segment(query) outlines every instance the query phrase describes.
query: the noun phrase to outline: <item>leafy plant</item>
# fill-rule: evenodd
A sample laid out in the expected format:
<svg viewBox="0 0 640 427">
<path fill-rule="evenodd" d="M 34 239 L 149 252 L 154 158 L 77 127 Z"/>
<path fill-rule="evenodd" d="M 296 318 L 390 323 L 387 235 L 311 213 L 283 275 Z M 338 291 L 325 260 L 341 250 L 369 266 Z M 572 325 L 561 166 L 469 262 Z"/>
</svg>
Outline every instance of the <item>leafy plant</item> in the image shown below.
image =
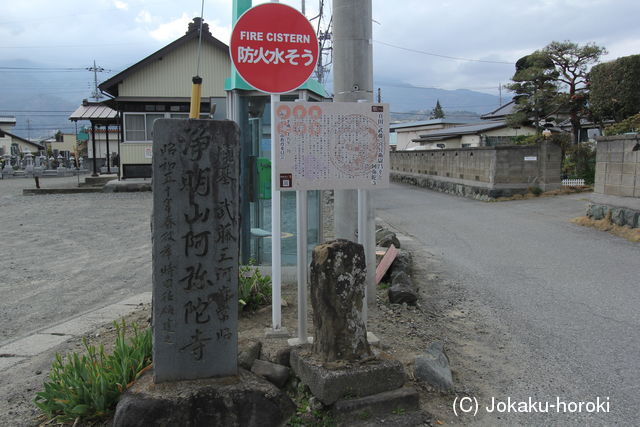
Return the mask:
<svg viewBox="0 0 640 427">
<path fill-rule="evenodd" d="M 51 418 L 57 421 L 66 422 L 78 419 L 91 420 L 106 417 L 112 412 L 120 396 L 143 371 L 147 367 L 151 364 L 152 344 L 151 328 L 141 331 L 134 325 L 132 338 L 126 344 L 125 337 L 126 326 L 124 320 L 119 324 L 115 322 L 117 336 L 113 353 L 109 355 L 105 354 L 104 345 L 97 348 L 88 344 L 86 338 L 82 340 L 87 354 L 81 355 L 75 352 L 67 356 L 66 361 L 57 353 L 49 375 L 49 381 L 44 383 L 44 391 L 36 393 L 35 404 Z"/>
<path fill-rule="evenodd" d="M 536 196 L 540 196 L 543 192 L 543 191 L 540 187 L 536 186 L 530 186 L 528 189 L 529 192 Z"/>
<path fill-rule="evenodd" d="M 563 173 L 570 178 L 584 179 L 586 185 L 591 185 L 595 182 L 596 151 L 594 145 L 587 143 L 582 143 L 569 147 L 563 166 Z"/>
<path fill-rule="evenodd" d="M 247 266 L 241 266 L 239 270 L 239 288 L 238 293 L 240 308 L 246 310 L 252 311 L 269 304 L 271 297 L 271 277 L 267 275 L 263 275 L 255 265 L 255 263 L 252 259 Z"/>
<path fill-rule="evenodd" d="M 607 127 L 605 130 L 605 135 L 618 135 L 631 132 L 640 132 L 640 113 L 631 116 L 620 122 Z"/>
<path fill-rule="evenodd" d="M 310 401 L 312 395 L 308 387 L 304 386 L 288 391 L 289 397 L 293 400 L 297 407 L 296 412 L 292 418 L 287 422 L 287 426 L 296 427 L 308 426 L 319 427 L 332 427 L 338 425 L 326 408 L 318 409 L 312 409 Z"/>
</svg>

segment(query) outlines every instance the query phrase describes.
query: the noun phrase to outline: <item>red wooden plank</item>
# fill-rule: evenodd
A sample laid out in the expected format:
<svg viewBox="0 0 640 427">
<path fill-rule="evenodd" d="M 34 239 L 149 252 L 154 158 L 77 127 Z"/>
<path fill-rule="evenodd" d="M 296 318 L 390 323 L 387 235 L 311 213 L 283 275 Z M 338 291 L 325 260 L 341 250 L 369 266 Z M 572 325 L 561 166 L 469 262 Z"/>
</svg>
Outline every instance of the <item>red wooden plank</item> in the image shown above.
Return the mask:
<svg viewBox="0 0 640 427">
<path fill-rule="evenodd" d="M 393 244 L 391 244 L 384 256 L 380 262 L 376 269 L 376 284 L 378 284 L 384 276 L 387 271 L 395 259 L 398 253 L 398 251 Z"/>
</svg>

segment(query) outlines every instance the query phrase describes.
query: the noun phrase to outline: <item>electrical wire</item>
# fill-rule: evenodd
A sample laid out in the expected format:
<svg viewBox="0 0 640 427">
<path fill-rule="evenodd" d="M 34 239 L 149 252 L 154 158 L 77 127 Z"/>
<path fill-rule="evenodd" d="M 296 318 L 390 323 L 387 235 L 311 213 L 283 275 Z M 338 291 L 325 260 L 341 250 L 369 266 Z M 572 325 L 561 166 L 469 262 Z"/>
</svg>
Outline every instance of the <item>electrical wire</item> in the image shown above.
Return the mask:
<svg viewBox="0 0 640 427">
<path fill-rule="evenodd" d="M 443 55 L 405 47 L 396 45 L 378 40 L 372 40 L 375 42 L 387 46 L 411 52 L 447 59 L 461 61 L 474 62 L 485 63 L 500 64 L 504 64 L 513 66 L 516 63 L 504 61 L 497 61 L 487 60 L 473 59 Z"/>
</svg>

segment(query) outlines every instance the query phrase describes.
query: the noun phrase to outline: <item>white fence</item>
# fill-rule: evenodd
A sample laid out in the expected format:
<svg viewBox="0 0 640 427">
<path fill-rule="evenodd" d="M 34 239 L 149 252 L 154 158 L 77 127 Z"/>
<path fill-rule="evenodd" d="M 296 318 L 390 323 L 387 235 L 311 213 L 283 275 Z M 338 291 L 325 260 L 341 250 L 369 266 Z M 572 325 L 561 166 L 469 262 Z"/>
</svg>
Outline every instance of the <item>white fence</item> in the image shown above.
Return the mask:
<svg viewBox="0 0 640 427">
<path fill-rule="evenodd" d="M 583 186 L 586 184 L 585 183 L 584 179 L 563 179 L 562 182 L 562 186 Z"/>
</svg>

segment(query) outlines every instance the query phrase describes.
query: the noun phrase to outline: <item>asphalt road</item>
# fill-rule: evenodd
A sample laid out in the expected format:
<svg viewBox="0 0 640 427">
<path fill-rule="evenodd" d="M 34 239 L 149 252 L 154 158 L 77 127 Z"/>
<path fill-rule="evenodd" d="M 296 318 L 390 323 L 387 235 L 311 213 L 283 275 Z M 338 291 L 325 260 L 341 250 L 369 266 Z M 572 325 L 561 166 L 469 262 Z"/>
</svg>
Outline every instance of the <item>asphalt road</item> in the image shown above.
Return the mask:
<svg viewBox="0 0 640 427">
<path fill-rule="evenodd" d="M 506 363 L 500 370 L 505 378 L 485 378 L 494 384 L 495 398 L 500 400 L 549 402 L 549 415 L 527 413 L 493 414 L 486 419 L 511 424 L 556 424 L 637 425 L 640 385 L 640 245 L 606 233 L 572 224 L 568 219 L 585 214 L 585 194 L 495 203 L 480 202 L 407 186 L 392 185 L 391 189 L 375 191 L 376 215 L 420 242 L 430 251 L 442 259 L 448 274 L 465 288 L 471 299 L 489 310 L 496 329 L 508 330 L 509 346 L 495 349 Z M 598 402 L 609 402 L 609 412 L 587 413 L 593 406 L 583 406 L 581 413 L 571 402 Z M 480 410 L 490 405 L 491 401 L 480 402 Z"/>
</svg>

